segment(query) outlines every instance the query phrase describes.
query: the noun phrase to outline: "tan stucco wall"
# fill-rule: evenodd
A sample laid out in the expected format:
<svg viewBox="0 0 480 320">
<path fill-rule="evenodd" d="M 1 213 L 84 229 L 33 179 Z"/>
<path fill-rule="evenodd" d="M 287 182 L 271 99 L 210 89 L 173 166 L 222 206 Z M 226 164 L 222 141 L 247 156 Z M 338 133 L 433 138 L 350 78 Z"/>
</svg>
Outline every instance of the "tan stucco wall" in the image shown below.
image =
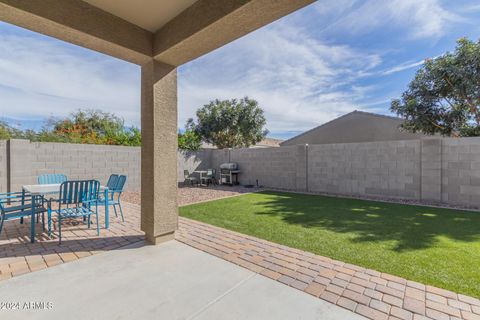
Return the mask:
<svg viewBox="0 0 480 320">
<path fill-rule="evenodd" d="M 379 115 L 375 115 L 359 112 L 355 112 L 336 119 L 322 126 L 315 128 L 300 135 L 284 142 L 280 145 L 285 146 L 303 144 L 322 144 L 341 143 L 364 142 L 399 140 L 409 140 L 421 138 L 425 136 L 421 134 L 413 134 L 398 129 L 403 120 Z"/>
</svg>

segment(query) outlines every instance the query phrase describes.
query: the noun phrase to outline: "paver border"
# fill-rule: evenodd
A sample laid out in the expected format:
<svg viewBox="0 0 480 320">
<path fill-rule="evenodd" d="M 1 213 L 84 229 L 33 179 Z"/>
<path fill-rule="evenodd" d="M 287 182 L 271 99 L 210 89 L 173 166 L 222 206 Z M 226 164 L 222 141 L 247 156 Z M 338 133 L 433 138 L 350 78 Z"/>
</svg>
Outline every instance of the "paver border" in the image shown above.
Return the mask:
<svg viewBox="0 0 480 320">
<path fill-rule="evenodd" d="M 479 299 L 406 279 L 321 256 L 254 237 L 186 218 L 179 217 L 179 229 L 176 235 L 177 240 L 198 249 L 272 279 L 371 319 L 393 319 L 418 320 L 429 319 L 452 320 L 456 319 L 473 320 L 480 320 L 480 303 Z"/>
</svg>

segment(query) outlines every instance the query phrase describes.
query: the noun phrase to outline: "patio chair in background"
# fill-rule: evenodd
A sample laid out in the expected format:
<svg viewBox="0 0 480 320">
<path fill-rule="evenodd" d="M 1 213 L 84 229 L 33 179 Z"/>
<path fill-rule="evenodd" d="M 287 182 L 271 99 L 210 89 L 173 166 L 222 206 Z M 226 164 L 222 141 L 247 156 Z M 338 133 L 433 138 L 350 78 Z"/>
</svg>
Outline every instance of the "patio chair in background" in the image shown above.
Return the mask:
<svg viewBox="0 0 480 320">
<path fill-rule="evenodd" d="M 106 187 L 111 190 L 115 188 L 116 186 L 119 175 L 117 174 L 111 174 L 107 182 Z"/>
<path fill-rule="evenodd" d="M 117 208 L 118 205 L 121 215 L 122 221 L 125 222 L 121 202 L 121 194 L 123 193 L 125 184 L 128 176 L 122 175 L 112 174 L 109 179 L 106 186 L 108 189 L 108 202 L 109 206 L 112 205 L 116 216 L 118 217 Z M 100 193 L 98 204 L 100 206 L 105 205 L 105 195 Z"/>
<path fill-rule="evenodd" d="M 59 242 L 61 245 L 61 228 L 62 220 L 87 217 L 88 225 L 90 229 L 91 219 L 91 215 L 96 215 L 97 231 L 97 235 L 100 235 L 100 229 L 98 215 L 98 208 L 97 204 L 99 196 L 100 184 L 98 180 L 81 180 L 79 181 L 67 181 L 62 183 L 60 187 L 60 191 L 58 200 L 53 198 L 48 201 L 48 227 L 49 237 L 51 234 L 52 214 L 57 214 Z M 52 208 L 52 203 L 57 203 L 57 209 Z M 95 206 L 95 210 L 91 209 Z"/>
<path fill-rule="evenodd" d="M 45 174 L 38 176 L 38 184 L 59 184 L 64 182 L 68 180 L 66 175 L 62 174 Z"/>
<path fill-rule="evenodd" d="M 68 180 L 67 176 L 63 174 L 42 174 L 37 177 L 38 184 L 60 184 Z M 20 221 L 21 224 L 23 224 L 23 216 Z M 44 205 L 44 200 L 42 197 L 42 205 Z M 37 217 L 37 223 L 38 221 L 38 215 Z"/>
<path fill-rule="evenodd" d="M 216 169 L 207 169 L 207 174 L 204 176 L 202 176 L 202 180 L 201 182 L 202 184 L 206 184 L 208 186 L 210 183 L 214 185 L 217 185 L 216 176 Z"/>
<path fill-rule="evenodd" d="M 198 184 L 198 181 L 196 177 L 190 176 L 190 172 L 188 170 L 184 170 L 184 181 L 183 183 L 185 187 L 187 183 L 190 183 L 191 187 L 192 185 L 193 187 L 194 183 Z"/>
<path fill-rule="evenodd" d="M 19 219 L 23 219 L 23 217 L 31 217 L 32 210 L 31 195 L 27 193 L 23 192 L 10 192 L 6 193 L 0 193 L 0 235 L 3 228 L 4 222 L 8 220 Z M 43 205 L 43 202 L 39 202 L 35 207 L 35 213 L 37 217 L 42 213 L 42 222 L 44 228 L 45 226 L 45 221 L 44 214 L 46 210 Z M 35 223 L 35 221 L 31 221 L 31 223 Z"/>
</svg>

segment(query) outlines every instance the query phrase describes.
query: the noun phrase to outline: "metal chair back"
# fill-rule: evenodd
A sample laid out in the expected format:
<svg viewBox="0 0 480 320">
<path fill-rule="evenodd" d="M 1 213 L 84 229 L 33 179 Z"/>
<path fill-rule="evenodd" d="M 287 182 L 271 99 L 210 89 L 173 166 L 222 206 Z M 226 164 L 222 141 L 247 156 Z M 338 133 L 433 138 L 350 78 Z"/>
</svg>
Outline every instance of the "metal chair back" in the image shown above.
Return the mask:
<svg viewBox="0 0 480 320">
<path fill-rule="evenodd" d="M 66 175 L 62 174 L 45 174 L 38 176 L 38 184 L 55 184 L 62 183 L 68 180 Z"/>
<path fill-rule="evenodd" d="M 27 216 L 31 216 L 31 195 L 27 193 L 23 192 L 9 192 L 5 193 L 0 193 L 0 234 L 1 232 L 5 221 L 13 219 L 22 219 Z M 38 203 L 35 207 L 35 213 L 38 214 L 42 213 L 46 211 L 41 203 Z"/>
<path fill-rule="evenodd" d="M 100 186 L 100 182 L 96 180 L 81 180 L 77 181 L 66 181 L 62 183 L 60 187 L 59 204 L 61 205 L 63 204 L 68 206 L 71 205 L 78 205 L 98 199 Z"/>
<path fill-rule="evenodd" d="M 207 169 L 207 177 L 210 178 L 214 178 L 216 174 L 216 169 Z"/>
<path fill-rule="evenodd" d="M 109 178 L 109 179 L 106 186 L 109 190 L 114 190 L 117 184 L 117 183 L 119 176 L 118 174 L 112 174 Z"/>
<path fill-rule="evenodd" d="M 127 178 L 127 176 L 123 175 L 119 175 L 116 184 L 113 190 L 117 193 L 119 193 L 123 192 L 123 189 L 125 185 Z"/>
</svg>

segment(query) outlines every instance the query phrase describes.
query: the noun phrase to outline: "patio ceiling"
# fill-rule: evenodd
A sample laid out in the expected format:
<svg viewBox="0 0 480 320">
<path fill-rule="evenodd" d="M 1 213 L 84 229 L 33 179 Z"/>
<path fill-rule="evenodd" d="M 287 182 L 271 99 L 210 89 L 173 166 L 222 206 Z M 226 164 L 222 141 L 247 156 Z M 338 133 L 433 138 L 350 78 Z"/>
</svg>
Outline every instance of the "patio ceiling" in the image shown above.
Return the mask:
<svg viewBox="0 0 480 320">
<path fill-rule="evenodd" d="M 157 31 L 169 21 L 197 1 L 198 0 L 183 0 L 169 1 L 147 0 L 83 0 L 86 2 L 94 6 L 112 14 L 140 27 L 153 33 Z"/>
<path fill-rule="evenodd" d="M 174 66 L 178 66 L 196 58 L 315 1 L 313 0 L 174 0 L 169 1 L 149 0 L 44 0 L 40 1 L 22 0 L 0 0 L 0 20 L 101 52 L 141 65 L 145 64 L 153 57 L 158 61 Z"/>
</svg>

